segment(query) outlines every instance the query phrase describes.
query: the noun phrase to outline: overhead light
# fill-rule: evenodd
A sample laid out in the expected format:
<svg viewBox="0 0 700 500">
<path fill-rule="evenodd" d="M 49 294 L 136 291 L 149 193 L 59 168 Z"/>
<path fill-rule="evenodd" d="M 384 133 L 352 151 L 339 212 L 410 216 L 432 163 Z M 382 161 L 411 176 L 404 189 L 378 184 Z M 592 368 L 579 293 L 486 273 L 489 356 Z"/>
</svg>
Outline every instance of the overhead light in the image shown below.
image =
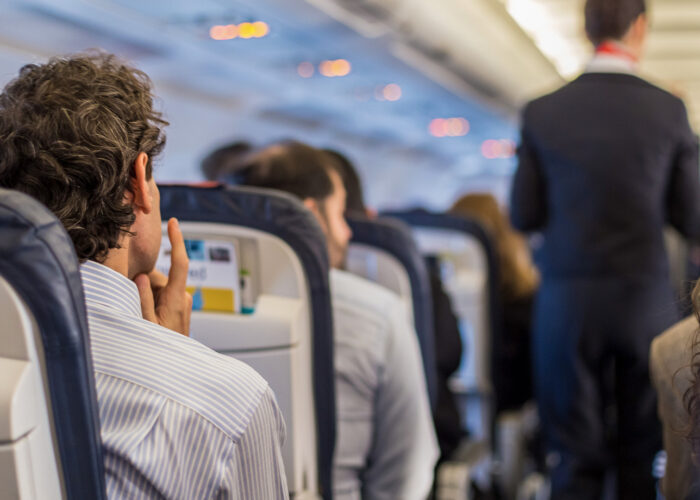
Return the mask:
<svg viewBox="0 0 700 500">
<path fill-rule="evenodd" d="M 310 62 L 306 61 L 301 63 L 297 66 L 297 71 L 300 76 L 304 78 L 308 78 L 312 77 L 315 71 L 314 65 Z"/>
<path fill-rule="evenodd" d="M 510 15 L 532 39 L 537 47 L 554 65 L 562 76 L 571 77 L 581 70 L 589 53 L 587 43 L 583 37 L 576 37 L 576 33 L 571 33 L 571 24 L 563 23 L 553 14 L 553 9 L 561 9 L 561 6 L 539 0 L 506 0 L 506 8 Z M 579 8 L 574 5 L 570 8 Z"/>
<path fill-rule="evenodd" d="M 330 77 L 340 77 L 348 75 L 351 71 L 351 66 L 350 62 L 344 59 L 338 59 L 336 60 L 326 60 L 322 61 L 319 65 L 319 71 L 323 76 Z"/>
<path fill-rule="evenodd" d="M 233 24 L 225 25 L 216 25 L 211 27 L 209 31 L 209 37 L 217 41 L 224 40 L 229 40 L 237 38 L 248 39 L 265 37 L 269 32 L 269 27 L 266 22 L 258 21 L 253 23 L 245 22 L 238 25 Z"/>
<path fill-rule="evenodd" d="M 391 101 L 396 101 L 400 99 L 402 95 L 402 89 L 398 84 L 392 83 L 383 87 L 382 91 L 382 95 L 386 100 Z"/>
<path fill-rule="evenodd" d="M 447 119 L 439 118 L 434 119 L 430 122 L 429 131 L 434 137 L 460 137 L 468 134 L 470 130 L 470 124 L 464 117 L 456 117 Z"/>
<path fill-rule="evenodd" d="M 255 29 L 252 23 L 246 22 L 240 24 L 238 28 L 239 28 L 239 36 L 244 39 L 249 39 L 255 37 Z"/>
<path fill-rule="evenodd" d="M 236 38 L 238 35 L 238 26 L 230 24 L 232 25 L 216 25 L 211 28 L 209 32 L 211 38 L 215 40 L 230 40 Z"/>
<path fill-rule="evenodd" d="M 261 38 L 265 36 L 269 33 L 269 27 L 266 22 L 258 21 L 253 23 L 253 30 L 255 38 Z"/>
<path fill-rule="evenodd" d="M 332 69 L 335 76 L 345 76 L 350 73 L 351 69 L 351 65 L 347 60 L 343 59 L 339 59 L 332 62 Z"/>
<path fill-rule="evenodd" d="M 516 145 L 514 141 L 506 139 L 497 140 L 491 139 L 483 142 L 481 148 L 482 155 L 487 159 L 505 159 L 513 157 L 516 151 Z"/>
<path fill-rule="evenodd" d="M 319 65 L 319 70 L 320 74 L 326 77 L 331 77 L 335 76 L 333 72 L 332 62 L 325 60 L 327 61 L 322 61 Z"/>
</svg>

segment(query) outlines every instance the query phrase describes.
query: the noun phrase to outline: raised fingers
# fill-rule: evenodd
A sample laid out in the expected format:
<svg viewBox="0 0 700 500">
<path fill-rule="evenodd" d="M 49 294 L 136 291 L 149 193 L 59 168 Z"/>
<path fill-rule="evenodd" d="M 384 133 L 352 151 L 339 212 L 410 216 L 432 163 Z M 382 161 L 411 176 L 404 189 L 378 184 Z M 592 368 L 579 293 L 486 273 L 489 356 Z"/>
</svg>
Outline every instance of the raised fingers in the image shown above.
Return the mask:
<svg viewBox="0 0 700 500">
<path fill-rule="evenodd" d="M 171 258 L 171 265 L 168 278 L 168 287 L 180 288 L 184 289 L 186 285 L 189 263 L 185 247 L 183 236 L 176 218 L 171 218 L 168 222 L 167 226 L 169 239 L 172 247 Z"/>
</svg>

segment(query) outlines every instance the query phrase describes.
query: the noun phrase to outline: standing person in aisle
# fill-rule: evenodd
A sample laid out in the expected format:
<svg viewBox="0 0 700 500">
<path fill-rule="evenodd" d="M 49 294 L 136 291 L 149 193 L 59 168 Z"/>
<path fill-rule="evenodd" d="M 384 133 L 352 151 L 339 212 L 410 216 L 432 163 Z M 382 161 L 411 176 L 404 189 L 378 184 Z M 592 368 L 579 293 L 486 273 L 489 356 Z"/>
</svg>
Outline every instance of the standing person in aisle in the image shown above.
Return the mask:
<svg viewBox="0 0 700 500">
<path fill-rule="evenodd" d="M 661 432 L 656 413 L 656 397 L 649 380 L 649 349 L 651 340 L 679 318 L 671 288 L 663 235 L 664 224 L 669 223 L 690 239 L 700 237 L 700 187 L 698 179 L 698 147 L 682 101 L 637 76 L 637 65 L 643 51 L 648 25 L 644 0 L 587 0 L 585 7 L 586 32 L 596 51 L 582 76 L 553 93 L 529 103 L 523 113 L 521 145 L 518 152 L 519 164 L 512 187 L 511 214 L 514 227 L 523 231 L 542 231 L 544 242 L 541 255 L 542 284 L 535 304 L 533 357 L 535 390 L 552 468 L 552 499 L 600 499 L 607 472 L 616 472 L 617 499 L 652 500 L 656 495 L 651 472 L 653 457 L 661 447 Z"/>
</svg>

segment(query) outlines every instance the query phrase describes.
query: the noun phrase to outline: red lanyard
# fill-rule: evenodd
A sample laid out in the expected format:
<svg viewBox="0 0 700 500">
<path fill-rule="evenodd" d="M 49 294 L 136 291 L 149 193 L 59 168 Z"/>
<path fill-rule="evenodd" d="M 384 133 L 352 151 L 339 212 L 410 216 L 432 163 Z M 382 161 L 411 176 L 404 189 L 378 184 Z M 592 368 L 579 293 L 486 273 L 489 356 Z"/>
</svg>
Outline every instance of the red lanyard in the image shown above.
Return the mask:
<svg viewBox="0 0 700 500">
<path fill-rule="evenodd" d="M 618 44 L 611 42 L 604 42 L 596 47 L 596 54 L 604 54 L 626 59 L 634 63 L 638 63 L 638 59 L 624 48 Z"/>
</svg>

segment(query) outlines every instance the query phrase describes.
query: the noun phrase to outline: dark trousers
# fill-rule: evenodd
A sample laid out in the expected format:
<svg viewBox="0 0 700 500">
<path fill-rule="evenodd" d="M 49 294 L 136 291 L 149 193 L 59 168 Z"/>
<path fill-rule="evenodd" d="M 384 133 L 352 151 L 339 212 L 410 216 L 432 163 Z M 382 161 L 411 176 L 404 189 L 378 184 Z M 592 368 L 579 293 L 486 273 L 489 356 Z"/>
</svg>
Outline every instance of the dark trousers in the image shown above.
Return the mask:
<svg viewBox="0 0 700 500">
<path fill-rule="evenodd" d="M 534 323 L 533 354 L 535 389 L 546 445 L 549 452 L 552 483 L 552 500 L 584 499 L 601 500 L 606 472 L 615 472 L 618 500 L 642 500 L 655 498 L 654 480 L 651 475 L 653 457 L 662 446 L 660 423 L 657 419 L 656 395 L 651 385 L 648 366 L 650 342 L 678 319 L 678 311 L 666 280 L 599 279 L 545 279 L 536 299 Z"/>
</svg>

